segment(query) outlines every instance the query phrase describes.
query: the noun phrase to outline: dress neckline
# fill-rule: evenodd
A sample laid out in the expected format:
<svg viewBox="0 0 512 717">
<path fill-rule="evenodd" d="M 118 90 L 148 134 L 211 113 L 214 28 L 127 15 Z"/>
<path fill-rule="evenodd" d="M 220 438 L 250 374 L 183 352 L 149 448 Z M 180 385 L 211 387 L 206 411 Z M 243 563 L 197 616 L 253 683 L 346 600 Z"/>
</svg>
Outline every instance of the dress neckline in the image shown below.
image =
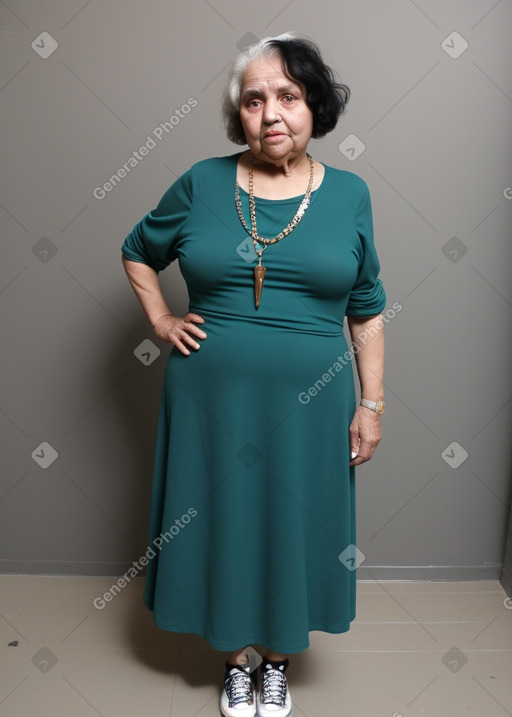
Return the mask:
<svg viewBox="0 0 512 717">
<path fill-rule="evenodd" d="M 272 199 L 261 197 L 255 194 L 255 200 L 260 203 L 279 204 L 296 203 L 303 198 L 305 193 L 292 197 L 281 199 Z M 321 182 L 319 186 L 311 192 L 311 198 L 321 190 L 324 185 L 327 172 L 327 166 L 322 162 L 320 162 L 324 168 L 324 174 Z M 243 152 L 239 152 L 234 155 L 235 162 L 234 175 L 234 181 L 237 182 L 237 175 L 239 160 Z M 239 185 L 239 192 L 247 198 L 250 194 Z"/>
</svg>

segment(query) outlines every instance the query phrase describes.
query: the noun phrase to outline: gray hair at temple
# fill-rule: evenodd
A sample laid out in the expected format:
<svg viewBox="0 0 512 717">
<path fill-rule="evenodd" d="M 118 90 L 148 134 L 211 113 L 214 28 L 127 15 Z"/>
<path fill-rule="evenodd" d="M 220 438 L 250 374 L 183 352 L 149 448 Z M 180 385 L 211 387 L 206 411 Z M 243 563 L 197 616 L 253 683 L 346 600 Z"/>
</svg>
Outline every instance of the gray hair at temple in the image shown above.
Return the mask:
<svg viewBox="0 0 512 717">
<path fill-rule="evenodd" d="M 243 145 L 247 143 L 240 117 L 240 96 L 244 73 L 248 65 L 254 60 L 262 56 L 276 56 L 281 59 L 285 73 L 290 79 L 302 85 L 305 90 L 305 100 L 313 114 L 313 138 L 321 138 L 334 129 L 340 116 L 343 112 L 350 96 L 350 91 L 347 86 L 338 82 L 333 71 L 324 63 L 319 49 L 314 42 L 291 31 L 274 37 L 267 37 L 250 46 L 237 57 L 232 66 L 223 98 L 222 114 L 228 138 L 237 144 Z"/>
</svg>

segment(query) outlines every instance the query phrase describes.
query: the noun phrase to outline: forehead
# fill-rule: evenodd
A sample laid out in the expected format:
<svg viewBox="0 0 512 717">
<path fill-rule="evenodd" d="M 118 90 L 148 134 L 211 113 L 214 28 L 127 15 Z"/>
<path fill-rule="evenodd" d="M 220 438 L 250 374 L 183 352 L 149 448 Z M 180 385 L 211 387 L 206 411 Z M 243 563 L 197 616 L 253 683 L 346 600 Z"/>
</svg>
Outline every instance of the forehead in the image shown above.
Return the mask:
<svg viewBox="0 0 512 717">
<path fill-rule="evenodd" d="M 282 85 L 300 87 L 300 84 L 290 79 L 285 73 L 283 63 L 279 57 L 268 57 L 262 56 L 249 63 L 243 75 L 242 82 L 242 91 L 250 88 L 265 89 L 265 88 L 272 89 Z"/>
</svg>

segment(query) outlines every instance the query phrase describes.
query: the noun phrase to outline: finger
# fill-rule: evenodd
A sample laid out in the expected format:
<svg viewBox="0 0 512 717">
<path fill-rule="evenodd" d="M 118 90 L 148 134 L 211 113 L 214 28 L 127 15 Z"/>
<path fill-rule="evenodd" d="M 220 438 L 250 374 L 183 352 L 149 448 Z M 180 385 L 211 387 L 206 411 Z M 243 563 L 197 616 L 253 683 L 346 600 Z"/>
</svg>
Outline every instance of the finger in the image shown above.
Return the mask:
<svg viewBox="0 0 512 717">
<path fill-rule="evenodd" d="M 349 465 L 352 466 L 356 466 L 371 460 L 374 451 L 363 453 L 360 451 L 358 455 L 352 460 L 350 461 Z"/>
<path fill-rule="evenodd" d="M 187 313 L 184 318 L 187 321 L 193 321 L 196 323 L 204 323 L 204 319 L 201 316 L 194 313 Z"/>
<path fill-rule="evenodd" d="M 351 452 L 351 460 L 349 464 L 351 466 L 356 466 L 361 464 L 365 462 L 371 458 L 372 453 L 368 450 L 368 446 L 362 441 L 360 441 L 358 450 Z M 355 451 L 356 455 L 353 455 Z"/>
<path fill-rule="evenodd" d="M 364 440 L 361 440 L 358 453 L 358 457 L 362 458 L 365 460 L 369 460 L 373 454 L 375 448 L 374 444 Z"/>
<path fill-rule="evenodd" d="M 185 323 L 183 326 L 182 330 L 186 331 L 195 335 L 201 338 L 206 338 L 207 334 L 194 324 L 190 323 Z"/>
<path fill-rule="evenodd" d="M 357 454 L 359 450 L 360 441 L 360 437 L 359 428 L 353 424 L 349 430 L 349 439 L 350 449 L 351 453 Z M 352 458 L 355 456 L 351 456 Z"/>
<path fill-rule="evenodd" d="M 356 467 L 370 460 L 370 458 L 366 458 L 359 456 L 356 457 L 356 458 L 350 461 L 349 466 L 352 467 Z"/>
<path fill-rule="evenodd" d="M 174 341 L 170 341 L 180 352 L 181 353 L 186 356 L 189 356 L 191 352 L 179 339 L 175 339 Z"/>
<path fill-rule="evenodd" d="M 188 333 L 184 331 L 182 331 L 178 339 L 182 342 L 180 343 L 186 344 L 191 347 L 197 350 L 198 349 L 200 348 L 200 343 L 199 343 Z"/>
</svg>

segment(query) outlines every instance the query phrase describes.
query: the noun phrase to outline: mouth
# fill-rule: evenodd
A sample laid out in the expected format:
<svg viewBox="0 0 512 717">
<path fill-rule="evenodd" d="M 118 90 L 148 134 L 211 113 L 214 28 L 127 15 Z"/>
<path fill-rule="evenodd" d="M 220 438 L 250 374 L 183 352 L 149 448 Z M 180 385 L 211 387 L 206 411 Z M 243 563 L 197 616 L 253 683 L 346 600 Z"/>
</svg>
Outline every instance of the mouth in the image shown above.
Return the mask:
<svg viewBox="0 0 512 717">
<path fill-rule="evenodd" d="M 284 132 L 283 132 L 278 131 L 272 130 L 265 133 L 264 138 L 268 139 L 269 138 L 274 138 L 286 136 Z"/>
</svg>

